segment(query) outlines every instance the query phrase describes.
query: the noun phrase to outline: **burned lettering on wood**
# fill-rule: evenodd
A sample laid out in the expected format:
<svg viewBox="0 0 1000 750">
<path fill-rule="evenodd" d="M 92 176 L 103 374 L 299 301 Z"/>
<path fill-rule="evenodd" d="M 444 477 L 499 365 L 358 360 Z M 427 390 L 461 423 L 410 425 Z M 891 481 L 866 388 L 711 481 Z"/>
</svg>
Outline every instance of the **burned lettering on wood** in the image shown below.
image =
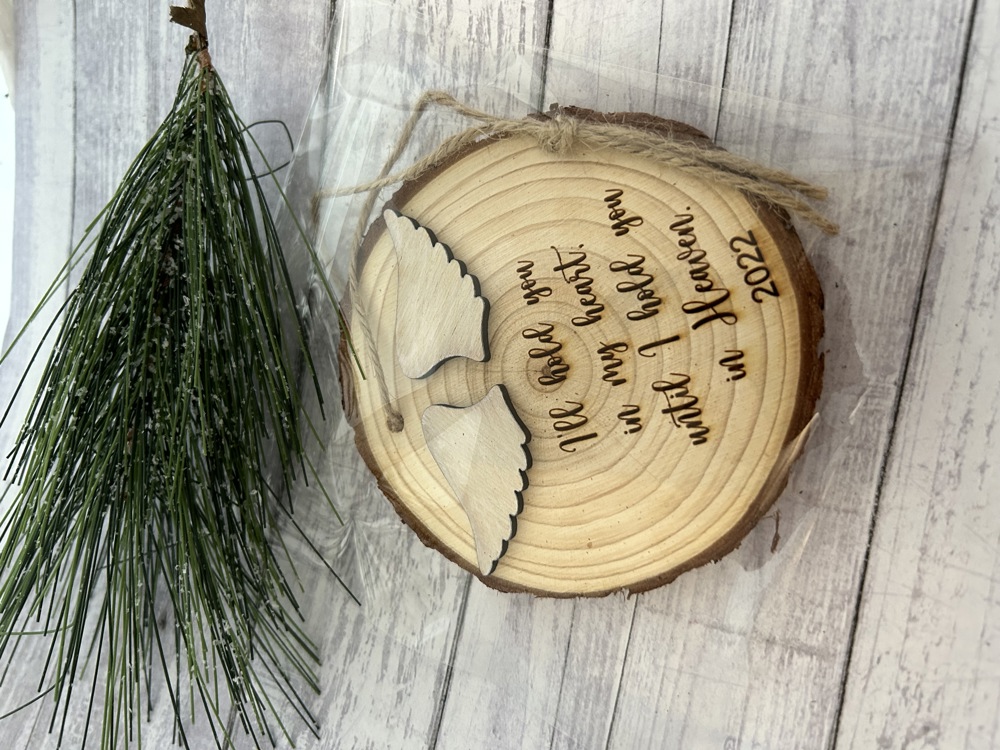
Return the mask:
<svg viewBox="0 0 1000 750">
<path fill-rule="evenodd" d="M 547 386 L 556 385 L 565 381 L 569 372 L 570 368 L 560 355 L 562 348 L 562 343 L 553 338 L 554 324 L 541 323 L 538 328 L 529 327 L 522 331 L 522 338 L 536 341 L 540 346 L 529 349 L 528 356 L 533 359 L 540 359 L 545 360 L 542 374 L 537 379 L 540 385 Z"/>
<path fill-rule="evenodd" d="M 627 382 L 626 378 L 621 376 L 620 370 L 623 366 L 623 360 L 616 355 L 622 354 L 628 351 L 628 344 L 624 342 L 618 342 L 610 344 L 605 344 L 601 341 L 601 346 L 597 352 L 603 364 L 603 374 L 602 379 L 614 386 L 622 385 Z"/>
<path fill-rule="evenodd" d="M 656 348 L 681 340 L 679 335 L 674 335 L 666 338 L 644 344 L 637 348 L 639 355 L 643 357 L 652 358 L 656 356 Z"/>
<path fill-rule="evenodd" d="M 636 254 L 627 254 L 632 262 L 614 261 L 609 264 L 609 269 L 614 273 L 626 273 L 630 278 L 625 281 L 621 281 L 616 284 L 616 290 L 622 294 L 634 293 L 640 304 L 640 310 L 631 310 L 626 313 L 627 319 L 635 321 L 648 319 L 658 313 L 662 300 L 650 285 L 654 280 L 653 275 L 645 271 L 643 264 L 646 260 L 644 256 Z"/>
<path fill-rule="evenodd" d="M 688 264 L 687 272 L 694 285 L 694 292 L 711 295 L 707 300 L 697 300 L 686 302 L 682 305 L 682 310 L 687 314 L 697 316 L 692 324 L 693 331 L 711 322 L 719 321 L 727 325 L 734 325 L 738 319 L 734 312 L 718 308 L 730 299 L 730 291 L 722 286 L 717 286 L 712 276 L 712 269 L 706 258 L 706 251 L 699 247 L 693 224 L 694 218 L 692 214 L 676 214 L 676 220 L 669 228 L 677 234 L 677 244 L 682 250 L 676 255 L 677 259 Z"/>
<path fill-rule="evenodd" d="M 628 234 L 630 228 L 639 226 L 643 224 L 643 220 L 641 216 L 635 215 L 629 216 L 627 210 L 621 207 L 622 189 L 607 189 L 604 199 L 609 209 L 608 219 L 612 222 L 611 227 L 614 231 L 616 236 L 622 236 Z"/>
<path fill-rule="evenodd" d="M 551 269 L 565 285 L 553 284 L 546 267 L 540 280 L 538 258 L 520 258 L 514 266 L 525 306 L 573 305 L 565 325 L 580 328 L 602 322 L 607 311 L 596 291 L 601 283 L 614 285 L 614 290 L 635 300 L 617 315 L 627 334 L 601 340 L 591 350 L 603 383 L 612 388 L 627 385 L 641 360 L 628 361 L 629 351 L 647 360 L 662 356 L 665 362 L 653 377 L 663 378 L 672 358 L 667 351 L 669 345 L 681 340 L 683 334 L 665 335 L 662 327 L 651 324 L 631 330 L 633 325 L 652 319 L 664 310 L 663 297 L 657 292 L 656 271 L 663 258 L 648 263 L 646 254 L 626 253 L 595 267 L 583 243 L 566 247 L 548 246 L 556 257 Z M 733 296 L 710 263 L 705 249 L 699 245 L 694 213 L 675 214 L 669 229 L 675 238 L 682 279 L 697 297 L 679 302 L 679 310 L 689 321 L 692 332 L 716 322 L 730 327 L 738 321 L 732 306 Z M 554 317 L 548 322 L 537 322 L 521 330 L 522 338 L 531 342 L 527 358 L 540 362 L 530 372 L 541 386 L 559 386 L 569 381 L 571 370 L 567 355 L 582 332 L 564 328 L 560 337 Z M 653 393 L 662 393 L 666 402 L 659 407 L 676 429 L 682 429 L 693 446 L 709 441 L 711 430 L 704 420 L 702 399 L 691 391 L 689 374 L 669 373 L 669 379 L 656 379 L 652 384 Z M 581 402 L 568 401 L 548 411 L 561 451 L 571 454 L 598 437 Z M 642 217 L 630 213 L 622 206 L 623 191 L 609 188 L 604 196 L 617 237 L 642 224 Z M 624 435 L 633 435 L 643 430 L 642 402 L 624 405 L 615 413 Z M 728 371 L 727 382 L 740 381 L 747 376 L 743 350 L 726 350 L 717 363 Z M 731 243 L 734 253 L 756 240 L 749 231 L 746 238 L 734 238 Z M 742 256 L 736 260 L 742 267 L 745 262 Z M 600 257 L 603 249 L 590 252 Z"/>
<path fill-rule="evenodd" d="M 553 427 L 558 433 L 574 432 L 588 423 L 588 417 L 583 412 L 584 406 L 582 402 L 566 401 L 571 409 L 555 408 L 549 410 L 549 416 L 554 420 Z M 569 453 L 576 453 L 576 447 L 569 447 L 598 437 L 596 431 L 564 438 L 560 440 L 559 446 L 562 451 Z"/>
<path fill-rule="evenodd" d="M 741 236 L 733 237 L 729 242 L 730 249 L 736 254 L 736 262 L 740 269 L 745 271 L 744 281 L 751 289 L 751 298 L 760 305 L 765 297 L 780 297 L 779 292 L 775 282 L 771 278 L 771 272 L 765 262 L 762 251 L 753 232 L 748 230 L 745 237 Z"/>
<path fill-rule="evenodd" d="M 734 382 L 742 379 L 746 377 L 745 363 L 743 362 L 744 352 L 741 350 L 725 350 L 726 356 L 719 360 L 720 366 L 725 367 L 731 374 L 726 378 L 727 382 Z"/>
<path fill-rule="evenodd" d="M 564 260 L 562 252 L 554 246 L 550 248 L 555 252 L 558 262 L 552 271 L 559 272 L 565 282 L 573 287 L 577 295 L 580 306 L 584 308 L 584 315 L 573 317 L 570 323 L 580 327 L 590 325 L 601 320 L 601 314 L 605 309 L 603 305 L 599 303 L 593 291 L 594 279 L 587 275 L 592 268 L 586 261 L 587 253 L 582 251 L 583 245 L 581 244 L 578 251 L 566 251 L 569 258 Z"/>
<path fill-rule="evenodd" d="M 668 415 L 675 427 L 687 429 L 692 445 L 700 445 L 706 443 L 710 428 L 701 422 L 702 412 L 698 406 L 699 398 L 689 392 L 687 387 L 690 383 L 690 376 L 680 373 L 670 373 L 679 380 L 673 381 L 657 381 L 652 384 L 652 389 L 657 392 L 663 393 L 668 405 L 661 409 L 661 413 Z"/>
<path fill-rule="evenodd" d="M 634 434 L 642 429 L 641 419 L 638 415 L 640 411 L 640 406 L 632 404 L 624 404 L 621 411 L 617 415 L 618 419 L 624 422 L 625 428 L 624 434 Z"/>
<path fill-rule="evenodd" d="M 517 271 L 520 281 L 520 287 L 524 293 L 522 295 L 528 306 L 538 304 L 539 298 L 551 296 L 552 292 L 551 288 L 546 286 L 538 286 L 538 282 L 532 277 L 534 262 L 527 260 L 518 261 Z"/>
</svg>

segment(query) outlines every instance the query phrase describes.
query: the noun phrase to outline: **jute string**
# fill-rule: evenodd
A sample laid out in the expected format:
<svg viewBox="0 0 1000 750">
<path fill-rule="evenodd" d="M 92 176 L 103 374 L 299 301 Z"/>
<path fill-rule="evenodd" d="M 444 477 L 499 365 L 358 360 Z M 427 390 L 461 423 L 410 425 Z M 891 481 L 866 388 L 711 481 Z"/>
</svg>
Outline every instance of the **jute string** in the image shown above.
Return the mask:
<svg viewBox="0 0 1000 750">
<path fill-rule="evenodd" d="M 380 190 L 391 185 L 416 179 L 438 164 L 450 159 L 472 144 L 487 137 L 522 136 L 533 138 L 544 151 L 560 155 L 579 145 L 593 150 L 614 149 L 679 170 L 692 177 L 734 189 L 796 215 L 830 235 L 838 233 L 838 227 L 809 204 L 806 199 L 825 201 L 828 191 L 781 170 L 772 169 L 694 138 L 670 138 L 660 130 L 639 128 L 632 125 L 579 118 L 561 110 L 522 119 L 508 119 L 494 116 L 463 104 L 446 92 L 431 90 L 419 97 L 394 147 L 375 180 L 343 189 L 325 189 L 316 194 L 317 199 L 367 193 L 353 239 L 348 281 L 349 294 L 373 363 L 373 373 L 378 386 L 388 428 L 395 433 L 403 430 L 403 417 L 393 405 L 367 313 L 367 302 L 358 293 L 358 250 Z M 390 174 L 409 143 L 421 118 L 431 104 L 447 108 L 478 124 L 447 138 L 434 150 L 403 171 Z"/>
</svg>

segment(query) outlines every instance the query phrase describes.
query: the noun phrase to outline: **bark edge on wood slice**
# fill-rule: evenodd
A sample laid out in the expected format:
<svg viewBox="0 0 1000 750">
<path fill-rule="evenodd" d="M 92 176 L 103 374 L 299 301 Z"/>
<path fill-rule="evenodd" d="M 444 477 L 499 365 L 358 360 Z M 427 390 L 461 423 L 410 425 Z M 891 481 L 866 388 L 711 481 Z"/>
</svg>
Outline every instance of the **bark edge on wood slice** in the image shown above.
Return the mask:
<svg viewBox="0 0 1000 750">
<path fill-rule="evenodd" d="M 822 386 L 823 292 L 786 213 L 733 191 L 616 150 L 594 151 L 578 145 L 562 156 L 547 153 L 523 136 L 483 139 L 399 189 L 384 208 L 428 228 L 466 268 L 489 308 L 487 362 L 458 357 L 443 362 L 423 379 L 408 378 L 396 360 L 397 260 L 383 217 L 371 224 L 359 252 L 359 284 L 394 407 L 405 417 L 402 432 L 391 432 L 371 374 L 361 380 L 342 343 L 340 365 L 345 412 L 356 433 L 358 449 L 396 511 L 421 540 L 498 590 L 553 596 L 603 595 L 619 590 L 640 592 L 669 582 L 685 571 L 716 560 L 733 550 L 784 489 L 791 464 L 801 450 Z M 496 385 L 503 385 L 511 411 L 532 439 L 521 513 L 510 513 L 514 534 L 489 575 L 477 550 L 472 524 L 427 444 L 421 417 L 434 404 L 463 409 L 477 403 Z M 704 135 L 684 124 L 640 113 L 600 114 L 576 108 L 561 110 L 574 116 L 619 123 L 712 145 Z M 350 298 L 342 304 L 355 342 L 364 340 Z M 372 353 L 358 345 L 363 364 Z"/>
</svg>

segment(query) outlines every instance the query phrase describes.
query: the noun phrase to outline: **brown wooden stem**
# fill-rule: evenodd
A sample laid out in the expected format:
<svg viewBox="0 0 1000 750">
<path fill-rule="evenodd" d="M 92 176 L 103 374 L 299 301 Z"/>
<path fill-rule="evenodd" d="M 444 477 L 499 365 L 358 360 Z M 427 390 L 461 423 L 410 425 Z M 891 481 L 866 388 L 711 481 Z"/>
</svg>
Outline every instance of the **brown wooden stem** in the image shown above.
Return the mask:
<svg viewBox="0 0 1000 750">
<path fill-rule="evenodd" d="M 170 21 L 188 28 L 194 32 L 189 39 L 188 51 L 199 52 L 199 61 L 203 68 L 211 68 L 211 59 L 207 51 L 208 39 L 205 6 L 205 0 L 188 0 L 190 7 L 170 6 Z"/>
</svg>

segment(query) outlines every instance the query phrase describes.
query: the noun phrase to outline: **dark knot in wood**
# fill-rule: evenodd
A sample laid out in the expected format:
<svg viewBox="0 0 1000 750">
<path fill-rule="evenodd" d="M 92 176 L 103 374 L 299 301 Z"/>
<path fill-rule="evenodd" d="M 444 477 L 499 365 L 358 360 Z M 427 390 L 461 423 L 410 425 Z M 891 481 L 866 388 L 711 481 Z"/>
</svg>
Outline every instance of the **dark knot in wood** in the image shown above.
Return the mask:
<svg viewBox="0 0 1000 750">
<path fill-rule="evenodd" d="M 402 432 L 404 427 L 404 419 L 402 415 L 396 411 L 390 409 L 387 414 L 386 419 L 386 425 L 391 432 L 396 433 Z"/>
</svg>

